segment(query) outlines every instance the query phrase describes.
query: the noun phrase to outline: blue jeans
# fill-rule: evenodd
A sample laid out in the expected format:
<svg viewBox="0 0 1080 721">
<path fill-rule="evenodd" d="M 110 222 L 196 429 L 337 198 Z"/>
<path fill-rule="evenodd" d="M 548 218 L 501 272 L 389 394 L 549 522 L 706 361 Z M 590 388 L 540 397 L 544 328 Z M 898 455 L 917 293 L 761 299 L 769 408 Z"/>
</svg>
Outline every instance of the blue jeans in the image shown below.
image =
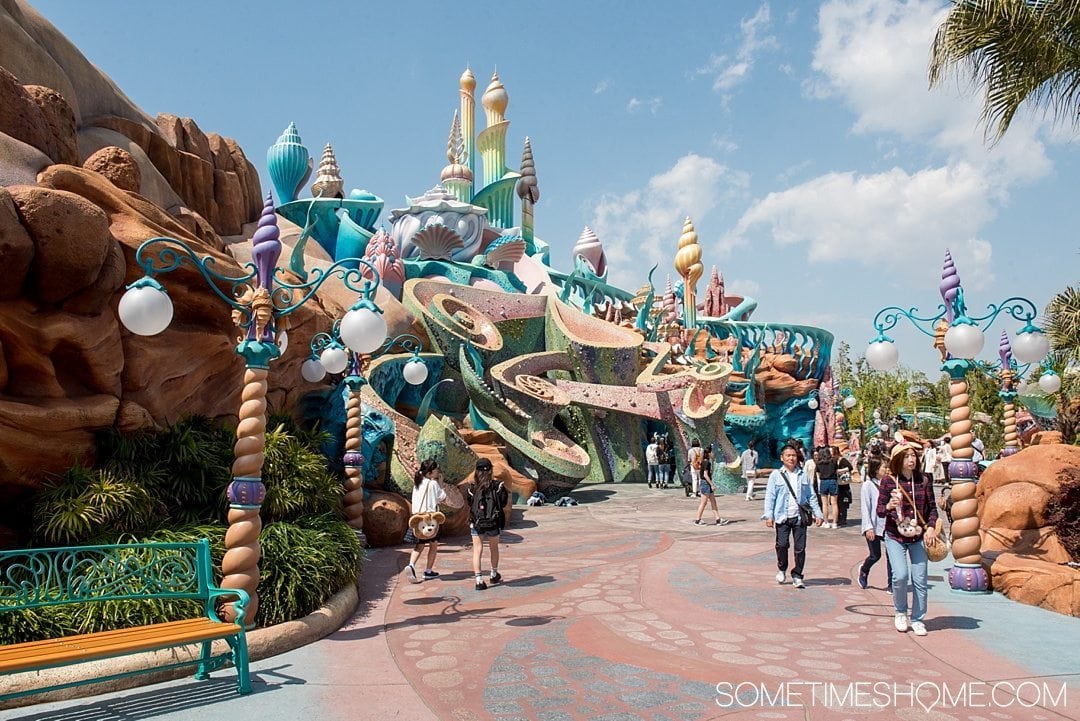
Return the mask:
<svg viewBox="0 0 1080 721">
<path fill-rule="evenodd" d="M 670 480 L 670 466 L 667 464 L 659 464 L 660 480 L 661 485 L 667 485 Z"/>
<path fill-rule="evenodd" d="M 928 561 L 923 541 L 905 544 L 886 536 L 885 541 L 887 557 L 892 569 L 892 588 L 894 607 L 897 613 L 908 613 L 908 586 L 909 578 L 914 588 L 911 621 L 922 621 L 926 615 L 928 587 Z M 910 570 L 908 561 L 910 557 Z"/>
<path fill-rule="evenodd" d="M 660 482 L 660 465 L 651 463 L 647 465 L 648 471 L 647 481 L 651 484 Z"/>
</svg>

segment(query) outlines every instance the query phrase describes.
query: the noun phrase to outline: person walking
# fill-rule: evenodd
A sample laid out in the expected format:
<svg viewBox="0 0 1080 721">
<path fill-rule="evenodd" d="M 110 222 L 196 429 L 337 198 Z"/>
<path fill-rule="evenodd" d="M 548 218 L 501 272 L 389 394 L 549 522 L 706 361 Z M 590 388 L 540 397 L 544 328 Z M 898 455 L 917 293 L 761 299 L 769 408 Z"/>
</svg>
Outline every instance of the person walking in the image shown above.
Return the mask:
<svg viewBox="0 0 1080 721">
<path fill-rule="evenodd" d="M 650 488 L 655 484 L 660 488 L 659 453 L 659 438 L 654 434 L 649 444 L 647 445 L 645 453 L 648 473 L 647 478 L 648 487 Z"/>
<path fill-rule="evenodd" d="M 755 481 L 759 456 L 755 448 L 755 441 L 750 441 L 746 449 L 741 455 L 742 473 L 743 477 L 746 482 L 746 501 L 753 501 Z"/>
<path fill-rule="evenodd" d="M 789 561 L 789 549 L 792 537 L 794 541 L 794 566 L 791 572 L 792 587 L 804 588 L 803 576 L 806 553 L 806 529 L 812 515 L 814 524 L 820 527 L 824 519 L 814 494 L 811 483 L 804 471 L 798 468 L 798 450 L 789 444 L 781 450 L 780 457 L 783 467 L 772 471 L 768 479 L 762 517 L 767 528 L 775 528 L 775 548 L 777 555 L 776 583 L 784 584 Z"/>
<path fill-rule="evenodd" d="M 874 456 L 868 462 L 868 476 L 861 489 L 861 531 L 865 537 L 868 549 L 868 555 L 861 566 L 858 581 L 861 588 L 867 589 L 870 569 L 882 558 L 882 542 L 884 537 L 885 519 L 878 516 L 876 511 L 881 481 L 888 472 L 888 467 L 883 458 Z M 886 554 L 887 580 L 887 591 L 892 591 L 892 580 L 891 565 Z"/>
<path fill-rule="evenodd" d="M 665 440 L 662 436 L 658 442 L 659 477 L 660 479 L 659 488 L 668 488 L 672 475 L 672 467 L 669 461 L 669 450 Z"/>
<path fill-rule="evenodd" d="M 474 481 L 468 492 L 470 503 L 470 532 L 473 553 L 472 558 L 476 590 L 485 590 L 489 584 L 498 584 L 503 579 L 497 568 L 501 557 L 499 544 L 501 531 L 506 526 L 505 507 L 509 499 L 509 493 L 502 482 L 496 483 L 493 477 L 493 467 L 490 459 L 480 458 L 477 462 L 474 474 Z M 490 559 L 490 571 L 488 582 L 484 581 L 482 573 L 482 559 L 484 542 L 488 544 Z"/>
<path fill-rule="evenodd" d="M 851 488 L 852 478 L 854 474 L 854 467 L 850 459 L 845 455 L 841 453 L 839 446 L 833 446 L 833 456 L 838 459 L 837 464 L 837 480 L 838 484 L 837 507 L 837 525 L 844 528 L 847 524 L 849 509 L 853 502 L 853 497 Z"/>
<path fill-rule="evenodd" d="M 816 470 L 818 481 L 818 492 L 820 496 L 825 528 L 837 528 L 838 510 L 836 502 L 839 491 L 837 475 L 837 462 L 832 456 L 832 452 L 829 447 L 825 446 L 818 449 L 816 465 Z"/>
<path fill-rule="evenodd" d="M 701 498 L 694 523 L 698 525 L 703 525 L 702 517 L 707 505 L 710 505 L 714 515 L 716 525 L 727 525 L 728 521 L 720 515 L 714 493 L 712 477 L 713 466 L 711 449 L 705 449 L 701 467 L 701 476 L 699 487 Z"/>
<path fill-rule="evenodd" d="M 421 462 L 420 466 L 413 479 L 414 485 L 412 496 L 412 514 L 437 512 L 439 503 L 446 502 L 448 497 L 439 482 L 443 477 L 435 459 L 428 459 Z M 439 574 L 433 569 L 438 550 L 439 532 L 431 539 L 418 539 L 411 528 L 407 531 L 405 540 L 415 542 L 408 564 L 405 569 L 409 582 L 418 583 L 422 580 L 436 578 Z M 427 549 L 426 564 L 422 579 L 418 575 L 415 567 L 425 547 Z"/>
<path fill-rule="evenodd" d="M 907 443 L 898 443 L 891 451 L 889 464 L 890 474 L 881 480 L 876 512 L 877 516 L 885 519 L 885 546 L 892 569 L 892 588 L 895 613 L 894 624 L 897 631 L 905 632 L 910 628 L 916 636 L 925 636 L 927 632 L 924 621 L 927 610 L 928 580 L 928 561 L 924 540 L 935 541 L 937 535 L 935 525 L 938 516 L 932 480 L 919 471 L 919 461 L 916 449 Z M 913 589 L 909 620 L 908 588 L 909 579 Z"/>
<path fill-rule="evenodd" d="M 686 490 L 688 498 L 692 489 L 694 496 L 700 496 L 701 469 L 704 452 L 700 445 L 700 441 L 696 438 L 692 440 L 690 449 L 688 451 L 686 461 L 690 469 L 691 484 L 691 488 Z"/>
</svg>

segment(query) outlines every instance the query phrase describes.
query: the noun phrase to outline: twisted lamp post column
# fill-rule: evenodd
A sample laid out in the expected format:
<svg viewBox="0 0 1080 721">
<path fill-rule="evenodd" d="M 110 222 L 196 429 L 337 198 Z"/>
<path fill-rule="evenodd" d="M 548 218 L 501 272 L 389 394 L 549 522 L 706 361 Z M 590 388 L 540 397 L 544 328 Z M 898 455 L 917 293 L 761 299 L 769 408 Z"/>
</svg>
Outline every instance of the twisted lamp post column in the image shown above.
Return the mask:
<svg viewBox="0 0 1080 721">
<path fill-rule="evenodd" d="M 246 274 L 235 278 L 217 273 L 214 257 L 199 257 L 188 245 L 174 238 L 160 237 L 147 240 L 136 250 L 136 260 L 146 275 L 128 287 L 118 306 L 119 318 L 126 328 L 137 335 L 157 335 L 171 323 L 173 310 L 171 300 L 153 275 L 163 275 L 187 264 L 200 273 L 212 291 L 231 307 L 233 321 L 242 332 L 235 351 L 246 361 L 232 471 L 233 479 L 227 490 L 229 505 L 222 587 L 245 589 L 251 600 L 243 621 L 253 626 L 259 603 L 258 594 L 261 520 L 260 509 L 266 493 L 262 480 L 265 444 L 267 379 L 270 365 L 287 348 L 287 316 L 309 300 L 328 278 L 340 276 L 347 287 L 360 291 L 361 265 L 378 279 L 377 271 L 363 259 L 340 260 L 324 270 L 315 268 L 306 282 L 294 285 L 276 276 L 282 271 L 276 265 L 282 250 L 272 198 L 268 193 L 252 242 L 252 262 L 245 265 Z M 375 327 L 375 341 L 356 341 L 354 349 L 364 353 L 378 346 L 385 334 L 385 322 L 373 306 L 355 314 L 355 306 L 346 317 L 353 329 Z M 228 621 L 238 618 L 230 603 L 222 611 Z M 230 293 L 223 292 L 218 285 L 229 287 Z"/>
<path fill-rule="evenodd" d="M 977 468 L 973 460 L 973 439 L 967 373 L 977 366 L 972 360 L 982 351 L 985 339 L 979 323 L 989 327 L 1002 312 L 1026 324 L 1018 332 L 1015 353 L 1021 362 L 1032 363 L 1045 356 L 1050 347 L 1044 333 L 1032 323 L 1037 314 L 1034 304 L 1025 298 L 1011 297 L 997 305 L 989 305 L 986 316 L 969 317 L 960 280 L 950 253 L 946 251 L 939 290 L 943 301 L 936 316 L 918 317 L 916 308 L 886 307 L 876 314 L 874 324 L 877 334 L 866 351 L 866 359 L 878 371 L 888 371 L 897 365 L 898 353 L 893 340 L 885 334 L 905 318 L 919 331 L 932 338 L 942 357 L 942 371 L 948 374 L 950 395 L 950 431 L 953 460 L 949 467 L 953 498 L 952 551 L 956 562 L 949 572 L 950 585 L 954 590 L 982 593 L 989 592 L 989 576 L 982 564 L 977 505 L 975 498 Z"/>
<path fill-rule="evenodd" d="M 301 367 L 302 376 L 309 382 L 320 382 L 328 373 L 335 374 L 345 371 L 344 385 L 346 389 L 346 425 L 343 461 L 345 478 L 344 484 L 343 510 L 349 525 L 354 529 L 362 545 L 368 545 L 363 529 L 363 517 L 365 492 L 363 486 L 363 467 L 364 463 L 362 423 L 363 415 L 361 391 L 367 381 L 363 374 L 367 361 L 357 353 L 348 353 L 340 338 L 340 323 L 336 323 L 332 332 L 316 334 L 311 343 L 312 354 Z M 421 385 L 428 377 L 427 365 L 418 357 L 422 344 L 415 336 L 404 334 L 391 339 L 387 337 L 380 348 L 365 358 L 369 360 L 381 356 L 397 345 L 414 355 L 404 366 L 402 373 L 405 381 L 411 385 Z M 370 299 L 371 291 L 367 291 L 358 304 Z"/>
</svg>

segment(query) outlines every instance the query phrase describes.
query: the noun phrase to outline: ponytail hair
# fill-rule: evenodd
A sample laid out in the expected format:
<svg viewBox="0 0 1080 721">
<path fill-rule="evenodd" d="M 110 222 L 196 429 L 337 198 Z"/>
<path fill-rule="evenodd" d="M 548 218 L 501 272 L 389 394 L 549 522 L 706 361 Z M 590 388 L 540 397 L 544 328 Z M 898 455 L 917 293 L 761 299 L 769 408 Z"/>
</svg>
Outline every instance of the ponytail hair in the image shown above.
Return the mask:
<svg viewBox="0 0 1080 721">
<path fill-rule="evenodd" d="M 438 464 L 436 460 L 431 458 L 421 461 L 418 471 L 414 474 L 413 481 L 414 486 L 418 486 L 423 478 L 432 472 L 438 469 Z"/>
</svg>

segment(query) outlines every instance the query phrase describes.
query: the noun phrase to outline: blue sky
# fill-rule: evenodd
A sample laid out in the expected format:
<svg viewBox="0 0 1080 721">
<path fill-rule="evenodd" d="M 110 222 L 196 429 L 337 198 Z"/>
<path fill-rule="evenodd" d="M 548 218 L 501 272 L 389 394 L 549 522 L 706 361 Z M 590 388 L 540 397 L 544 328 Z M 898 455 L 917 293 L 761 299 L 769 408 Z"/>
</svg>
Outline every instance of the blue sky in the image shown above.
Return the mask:
<svg viewBox="0 0 1080 721">
<path fill-rule="evenodd" d="M 937 1 L 718 2 L 372 3 L 185 2 L 132 4 L 118 0 L 40 0 L 32 3 L 147 112 L 191 116 L 204 129 L 235 138 L 265 177 L 265 150 L 292 121 L 315 157 L 327 140 L 333 144 L 347 187 L 367 188 L 387 201 L 387 211 L 437 182 L 462 70 L 471 65 L 481 94 L 496 66 L 509 94 L 507 164 L 516 167 L 525 135 L 530 135 L 542 197 L 535 214 L 537 234 L 551 244 L 553 265 L 568 271 L 570 250 L 585 224 L 594 228 L 607 249 L 613 280 L 633 291 L 654 261 L 668 272 L 685 215 L 693 217 L 703 248 L 703 263 L 720 267 L 730 287 L 760 300 L 756 320 L 820 325 L 861 350 L 872 334 L 873 312 L 888 304 L 934 308 L 943 250 L 951 247 L 971 307 L 1025 294 L 1042 309 L 1055 292 L 1078 279 L 1080 245 L 1075 232 L 1075 196 L 1080 176 L 1075 132 L 1029 114 L 1017 119 L 1004 141 L 988 148 L 978 119 L 980 98 L 963 82 L 928 91 L 926 75 L 931 39 L 948 5 Z M 902 362 L 929 371 L 935 355 L 920 336 L 906 331 L 897 334 Z"/>
</svg>

